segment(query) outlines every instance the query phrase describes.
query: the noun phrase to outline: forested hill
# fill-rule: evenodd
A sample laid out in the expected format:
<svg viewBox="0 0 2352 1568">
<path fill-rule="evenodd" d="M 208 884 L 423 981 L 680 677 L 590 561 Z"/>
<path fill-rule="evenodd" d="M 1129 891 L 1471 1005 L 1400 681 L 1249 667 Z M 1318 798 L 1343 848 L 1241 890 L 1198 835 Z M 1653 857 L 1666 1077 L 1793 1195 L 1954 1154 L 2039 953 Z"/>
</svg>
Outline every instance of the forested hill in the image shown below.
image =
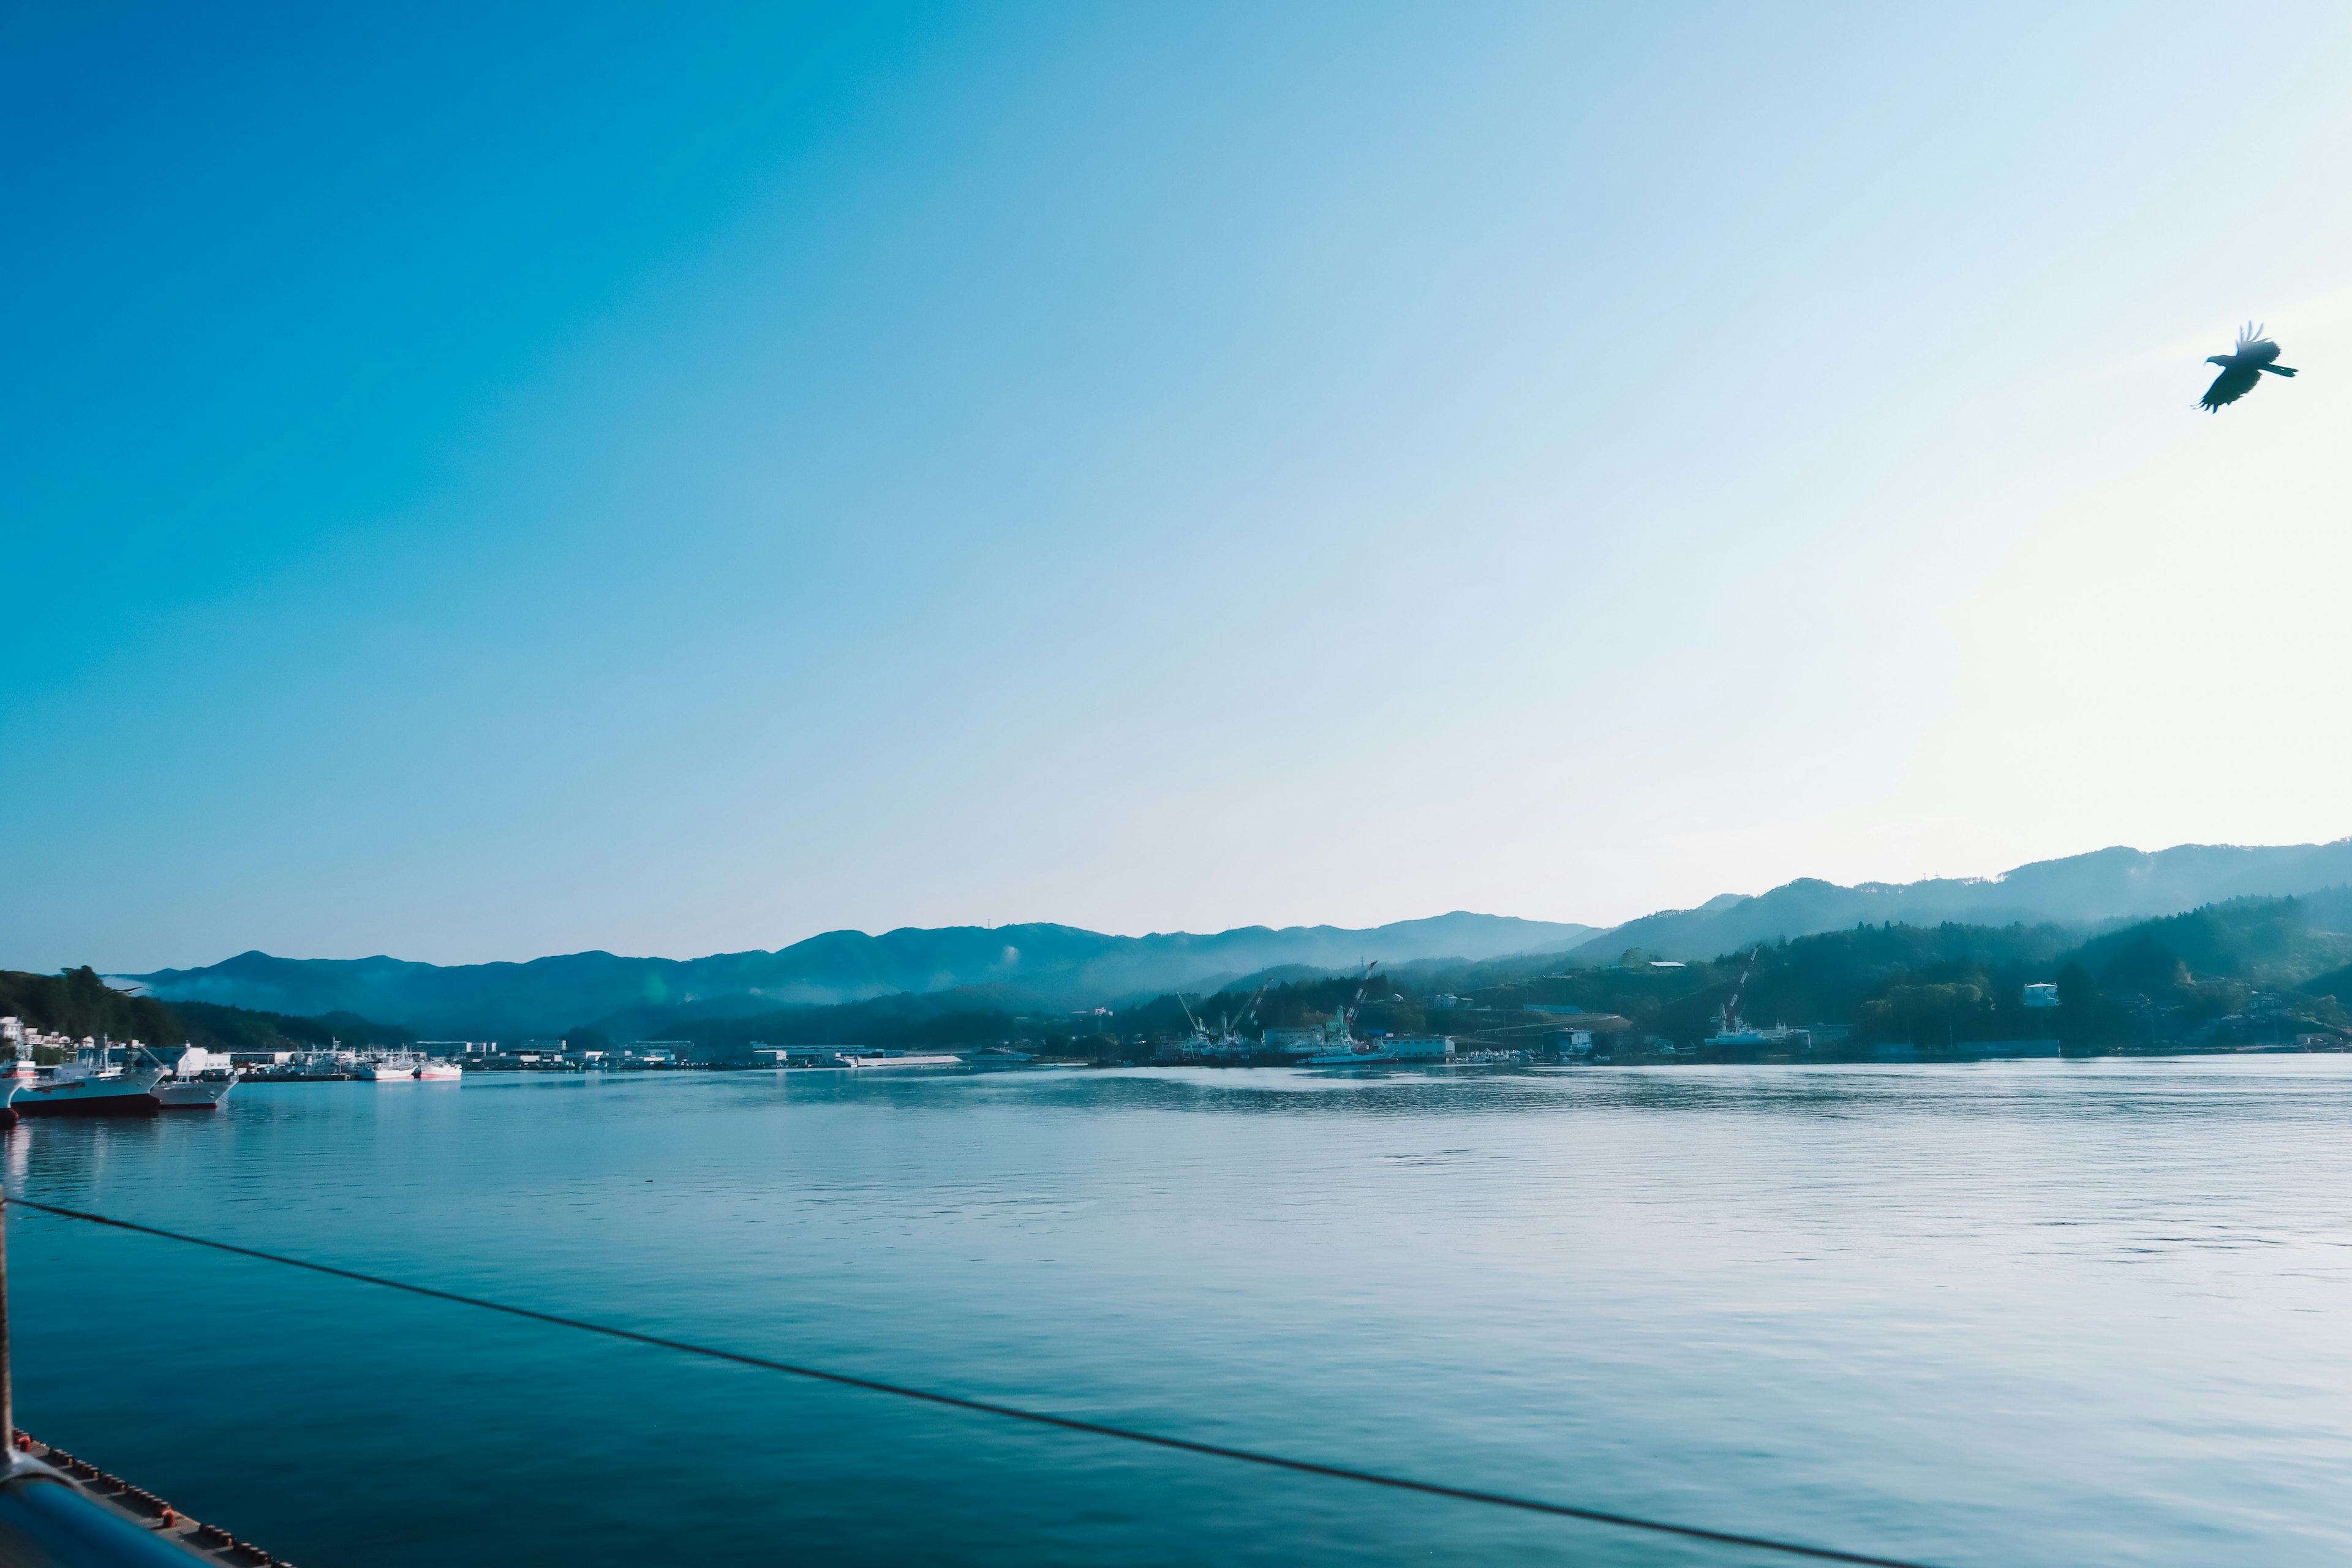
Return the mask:
<svg viewBox="0 0 2352 1568">
<path fill-rule="evenodd" d="M 2231 900 L 2086 937 L 2078 927 L 1875 924 L 1752 946 L 1702 961 L 1661 963 L 1637 952 L 1617 964 L 1571 967 L 1514 961 L 1466 967 L 1412 966 L 1365 1008 L 1364 1027 L 1408 1031 L 1433 1028 L 1471 1036 L 1517 1028 L 1530 1039 L 1545 1024 L 1527 1008 L 1570 1006 L 1630 1021 L 1634 1033 L 1692 1047 L 1719 1029 L 1722 1008 L 1737 993 L 1747 1023 L 1846 1026 L 1858 1050 L 1876 1043 L 1942 1044 L 2060 1037 L 2071 1050 L 2225 1048 L 2316 1033 L 2352 1037 L 2352 889 L 2337 888 L 2294 899 Z M 1265 1005 L 1268 1016 L 1323 1016 L 1348 998 L 1351 983 L 1335 977 L 1289 987 Z M 2025 985 L 2056 983 L 2063 1005 L 2053 1011 L 2024 1008 Z M 1459 996 L 1470 1005 L 1439 1008 L 1440 995 Z M 1232 999 L 1211 998 L 1211 1012 Z"/>
<path fill-rule="evenodd" d="M 84 967 L 52 975 L 0 970 L 0 1016 L 14 1016 L 44 1032 L 62 1034 L 75 1039 L 99 1037 L 174 1045 L 184 1042 L 183 1026 L 168 1007 L 152 998 L 128 994 L 109 986 L 91 968 Z"/>
<path fill-rule="evenodd" d="M 2166 915 L 2240 898 L 2294 896 L 2352 883 L 2352 838 L 2326 844 L 2281 847 L 2180 846 L 2153 853 L 2121 847 L 2022 866 L 1997 877 L 1845 886 L 1803 878 L 1758 896 L 1722 895 L 1693 910 L 1660 911 L 1613 929 L 1585 943 L 1576 956 L 1603 963 L 1631 946 L 1664 959 L 1702 960 L 1749 944 L 1869 924 L 1936 925 L 1948 921 L 1997 928 L 2015 922 L 2080 925 Z"/>
<path fill-rule="evenodd" d="M 507 1037 L 556 1033 L 573 1024 L 625 1014 L 645 1019 L 749 1015 L 907 994 L 937 994 L 975 985 L 1011 988 L 1043 1004 L 1074 1006 L 1178 988 L 1213 988 L 1231 978 L 1287 963 L 1338 969 L 1370 960 L 1486 959 L 1509 953 L 1563 952 L 1595 933 L 1595 927 L 1459 912 L 1363 930 L 1329 927 L 1243 928 L 1208 935 L 1168 933 L 1129 938 L 1048 924 L 827 933 L 775 952 L 750 952 L 680 961 L 588 952 L 512 963 L 444 967 L 394 959 L 294 960 L 252 952 L 208 967 L 131 976 L 166 1001 L 205 1001 L 304 1016 L 341 1011 L 394 1020 L 426 1032 Z"/>
<path fill-rule="evenodd" d="M 1663 963 L 1634 952 L 1617 964 L 1566 966 L 1557 957 L 1406 964 L 1369 988 L 1356 1023 L 1360 1031 L 1445 1032 L 1472 1044 L 1533 1046 L 1566 1023 L 1560 1008 L 1622 1021 L 1635 1040 L 1659 1037 L 1688 1048 L 1718 1031 L 1722 1010 L 1735 994 L 1749 1024 L 1840 1025 L 1853 1031 L 1847 1053 L 1863 1057 L 1874 1043 L 1948 1044 L 2062 1037 L 2073 1053 L 2131 1048 L 2221 1049 L 2315 1032 L 2352 1037 L 2352 1022 L 2337 996 L 2352 997 L 2352 890 L 2338 889 L 2301 899 L 2233 900 L 2085 938 L 2080 927 L 1875 924 L 1749 947 L 1705 961 Z M 1256 994 L 1251 1027 L 1322 1022 L 1368 990 L 1359 973 L 1280 973 L 1262 995 L 1253 982 L 1207 997 L 1167 995 L 1102 1018 L 1034 1008 L 982 989 L 682 1024 L 677 1030 L 711 1057 L 739 1055 L 754 1044 L 821 1043 L 950 1047 L 1007 1041 L 1054 1052 L 1139 1059 L 1189 1031 L 1192 1016 L 1240 1017 Z M 2024 1008 L 2025 985 L 2057 982 L 2064 1003 L 2055 1011 Z"/>
<path fill-rule="evenodd" d="M 2084 938 L 2078 927 L 1874 924 L 1755 946 L 1667 969 L 1637 953 L 1630 963 L 1496 982 L 1479 994 L 1500 1005 L 1567 1004 L 1626 1016 L 1652 1032 L 1685 1044 L 1705 1038 L 1735 990 L 1749 1024 L 1836 1024 L 1853 1027 L 1858 1045 L 2063 1037 L 2071 1048 L 2224 1047 L 2308 1031 L 2352 1032 L 2339 997 L 2352 1001 L 2352 889 L 2335 888 L 2295 899 L 2231 900 Z M 2023 1008 L 2025 984 L 2056 983 L 2063 1005 L 2053 1012 Z"/>
<path fill-rule="evenodd" d="M 54 975 L 0 970 L 0 1016 L 19 1017 L 34 1028 L 75 1038 L 100 1037 L 163 1046 L 192 1044 L 222 1050 L 324 1047 L 336 1039 L 348 1046 L 395 1046 L 414 1042 L 414 1032 L 342 1013 L 321 1017 L 290 1016 L 205 1004 L 170 1004 L 111 988 L 87 966 Z"/>
</svg>

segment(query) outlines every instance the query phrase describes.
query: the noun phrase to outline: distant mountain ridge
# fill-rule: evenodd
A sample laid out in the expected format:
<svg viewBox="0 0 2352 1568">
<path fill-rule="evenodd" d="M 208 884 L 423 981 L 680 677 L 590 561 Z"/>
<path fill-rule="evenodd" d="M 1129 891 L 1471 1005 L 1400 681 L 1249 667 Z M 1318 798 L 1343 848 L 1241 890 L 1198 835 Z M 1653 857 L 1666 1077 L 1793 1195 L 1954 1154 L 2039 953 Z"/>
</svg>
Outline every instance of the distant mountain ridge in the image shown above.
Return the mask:
<svg viewBox="0 0 2352 1568">
<path fill-rule="evenodd" d="M 1660 911 L 1601 933 L 1576 949 L 1572 956 L 1585 963 L 1611 959 L 1636 946 L 1656 958 L 1707 959 L 1758 942 L 1771 942 L 1867 923 L 1937 924 L 1948 921 L 1983 925 L 2047 921 L 2080 925 L 2172 914 L 2235 898 L 2290 896 L 2352 883 L 2352 838 L 2317 845 L 2259 847 L 2183 845 L 2153 853 L 2120 847 L 2021 866 L 1995 878 L 1933 879 L 1907 884 L 1864 883 L 1849 887 L 1804 878 L 1756 896 L 1721 895 L 1693 910 Z"/>
<path fill-rule="evenodd" d="M 595 951 L 516 963 L 441 966 L 380 956 L 356 960 L 294 960 L 250 951 L 212 966 L 128 975 L 163 1001 L 199 1001 L 302 1016 L 346 1011 L 433 1034 L 495 1037 L 551 1035 L 575 1025 L 619 1015 L 727 1016 L 978 986 L 1009 990 L 1053 1005 L 1087 1005 L 1160 991 L 1209 988 L 1240 975 L 1285 965 L 1340 969 L 1372 958 L 1392 963 L 1429 958 L 1486 959 L 1523 952 L 1564 952 L 1597 933 L 1596 927 L 1458 911 L 1364 930 L 1318 926 L 1124 937 L 1054 924 L 827 932 L 775 952 L 754 951 L 686 960 L 625 957 Z"/>
<path fill-rule="evenodd" d="M 1370 958 L 1390 963 L 1558 953 L 1575 963 L 1608 963 L 1635 946 L 1654 957 L 1704 961 L 1751 944 L 1866 924 L 2053 922 L 2075 927 L 2168 915 L 2240 897 L 2282 897 L 2352 885 L 2352 839 L 2290 847 L 2180 846 L 2152 853 L 2122 847 L 2025 865 L 1996 877 L 1846 885 L 1803 878 L 1759 895 L 1723 894 L 1692 910 L 1657 911 L 1612 929 L 1463 912 L 1360 930 L 1318 926 L 1123 937 L 1054 924 L 827 932 L 785 948 L 675 960 L 585 952 L 514 963 L 442 966 L 391 959 L 298 960 L 249 952 L 211 966 L 128 976 L 164 1001 L 194 1000 L 307 1017 L 345 1012 L 435 1036 L 503 1038 L 549 1036 L 580 1024 L 650 1031 L 694 1018 L 740 1017 L 908 994 L 945 1001 L 944 993 L 971 991 L 973 1003 L 1014 1010 L 1104 1005 L 1175 990 L 1204 990 L 1270 970 L 1346 969 Z"/>
</svg>

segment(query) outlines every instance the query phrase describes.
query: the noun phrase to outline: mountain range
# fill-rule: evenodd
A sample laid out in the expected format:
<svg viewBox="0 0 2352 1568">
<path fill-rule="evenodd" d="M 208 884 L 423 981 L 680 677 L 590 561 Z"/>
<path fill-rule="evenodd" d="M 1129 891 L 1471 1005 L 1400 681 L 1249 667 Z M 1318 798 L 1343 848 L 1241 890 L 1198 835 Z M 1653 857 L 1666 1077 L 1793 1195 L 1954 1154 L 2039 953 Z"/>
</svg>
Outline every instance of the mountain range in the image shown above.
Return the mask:
<svg viewBox="0 0 2352 1568">
<path fill-rule="evenodd" d="M 121 976 L 163 1000 L 208 1002 L 300 1016 L 345 1012 L 435 1036 L 498 1038 L 545 1037 L 584 1024 L 639 1037 L 688 1020 L 746 1016 L 908 994 L 925 996 L 964 991 L 1006 1010 L 1095 1006 L 1173 991 L 1204 991 L 1271 970 L 1339 970 L 1375 958 L 1388 963 L 1561 953 L 1571 965 L 1610 962 L 1632 947 L 1657 959 L 1705 960 L 1751 944 L 1865 924 L 2054 922 L 2077 927 L 2175 913 L 2231 898 L 2299 894 L 2352 883 L 2352 838 L 2322 845 L 2262 847 L 2181 846 L 2151 854 L 2123 847 L 2022 866 L 1998 877 L 1846 885 L 1803 878 L 1755 896 L 1726 894 L 1691 910 L 1660 911 L 1610 929 L 1464 912 L 1359 930 L 1322 926 L 1123 937 L 1054 924 L 827 932 L 784 948 L 677 960 L 584 952 L 513 963 L 441 966 L 380 956 L 353 960 L 292 959 L 250 951 L 214 965 Z"/>
<path fill-rule="evenodd" d="M 2153 853 L 2121 847 L 2024 865 L 1997 877 L 1843 885 L 1801 878 L 1758 896 L 1722 895 L 1691 910 L 1654 912 L 1601 933 L 1574 950 L 1580 961 L 1612 960 L 1629 947 L 1640 947 L 1654 958 L 1707 959 L 1743 946 L 1868 923 L 1929 925 L 1948 921 L 1997 926 L 2020 921 L 2084 925 L 2172 914 L 2233 898 L 2290 896 L 2352 883 L 2352 838 L 2319 845 L 2259 847 L 2185 845 Z"/>
<path fill-rule="evenodd" d="M 828 932 L 773 952 L 751 951 L 682 961 L 590 952 L 516 963 L 440 966 L 379 956 L 355 960 L 290 959 L 251 951 L 211 966 L 123 976 L 164 1001 L 200 1001 L 303 1016 L 342 1011 L 432 1034 L 495 1038 L 551 1035 L 584 1023 L 656 1030 L 661 1019 L 744 1016 L 894 995 L 983 988 L 997 1004 L 1072 1008 L 1181 989 L 1206 989 L 1271 968 L 1349 968 L 1370 959 L 1392 963 L 1429 958 L 1486 959 L 1520 952 L 1566 951 L 1598 932 L 1591 926 L 1457 912 L 1367 929 L 1245 927 L 1212 934 L 1112 935 L 1053 924 Z"/>
</svg>

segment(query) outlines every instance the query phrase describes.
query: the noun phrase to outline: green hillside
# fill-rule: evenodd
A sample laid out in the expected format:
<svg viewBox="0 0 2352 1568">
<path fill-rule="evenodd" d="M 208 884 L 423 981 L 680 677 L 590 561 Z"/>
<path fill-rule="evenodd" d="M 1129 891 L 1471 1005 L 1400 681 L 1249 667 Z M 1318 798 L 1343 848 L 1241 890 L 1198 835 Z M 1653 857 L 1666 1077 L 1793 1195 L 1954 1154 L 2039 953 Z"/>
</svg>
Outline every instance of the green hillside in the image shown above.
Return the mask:
<svg viewBox="0 0 2352 1568">
<path fill-rule="evenodd" d="M 176 1044 L 182 1039 L 181 1026 L 170 1009 L 149 997 L 130 995 L 109 987 L 95 972 L 87 966 L 51 976 L 0 970 L 0 1016 L 15 1016 L 43 1032 L 64 1034 L 75 1039 L 100 1037 Z"/>
<path fill-rule="evenodd" d="M 1410 965 L 1371 992 L 1361 1026 L 1402 1032 L 1432 1027 L 1506 1044 L 1514 1035 L 1528 1044 L 1560 1024 L 1528 1009 L 1571 1006 L 1628 1020 L 1633 1034 L 1693 1047 L 1719 1029 L 1723 1007 L 1736 994 L 1748 1024 L 1840 1025 L 1853 1031 L 1843 1054 L 1863 1057 L 1873 1045 L 1906 1043 L 1927 1048 L 1973 1042 L 2060 1037 L 2070 1051 L 2221 1049 L 2315 1034 L 2352 1035 L 2352 1022 L 2336 998 L 2352 995 L 2352 892 L 2336 889 L 2302 898 L 2235 900 L 2092 935 L 2062 925 L 1872 925 L 1778 942 L 1687 963 L 1660 963 L 1636 949 L 1593 968 L 1561 968 L 1556 961 L 1521 960 L 1475 965 Z M 1354 982 L 1335 978 L 1279 987 L 1260 1007 L 1267 1023 L 1325 1016 L 1349 998 Z M 2057 983 L 2063 1005 L 2053 1011 L 2024 1008 L 2025 985 Z M 1211 1011 L 1237 1000 L 1230 992 L 1210 1001 Z M 1439 1008 L 1448 994 L 1470 1005 Z"/>
<path fill-rule="evenodd" d="M 415 1035 L 404 1027 L 375 1024 L 349 1013 L 313 1017 L 292 1016 L 201 1003 L 168 1003 L 112 989 L 89 967 L 50 975 L 0 970 L 0 1016 L 16 1016 L 43 1032 L 64 1034 L 75 1039 L 100 1037 L 160 1045 L 193 1044 L 219 1051 L 325 1047 L 333 1039 L 356 1046 L 395 1046 L 414 1042 Z"/>
</svg>

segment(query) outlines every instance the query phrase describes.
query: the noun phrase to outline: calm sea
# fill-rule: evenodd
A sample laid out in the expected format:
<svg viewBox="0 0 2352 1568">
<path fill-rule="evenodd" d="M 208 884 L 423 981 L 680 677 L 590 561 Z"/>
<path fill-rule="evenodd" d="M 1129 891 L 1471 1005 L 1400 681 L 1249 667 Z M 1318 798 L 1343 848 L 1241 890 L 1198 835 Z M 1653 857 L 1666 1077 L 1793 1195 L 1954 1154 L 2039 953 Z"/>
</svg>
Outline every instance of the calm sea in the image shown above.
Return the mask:
<svg viewBox="0 0 2352 1568">
<path fill-rule="evenodd" d="M 1349 1079 L 1273 1071 L 473 1077 L 460 1084 L 245 1086 L 223 1114 L 134 1123 L 27 1123 L 5 1136 L 14 1192 L 561 1312 L 872 1376 L 1286 1455 L 1948 1564 L 2299 1564 L 2352 1557 L 2352 1058 L 1885 1068 L 1510 1071 Z M 1261 1563 L 1434 1562 L 1731 1564 L 1772 1559 L 1063 1435 L 699 1361 L 17 1211 L 8 1220 L 19 1424 L 310 1568 L 403 1563 Z"/>
</svg>

